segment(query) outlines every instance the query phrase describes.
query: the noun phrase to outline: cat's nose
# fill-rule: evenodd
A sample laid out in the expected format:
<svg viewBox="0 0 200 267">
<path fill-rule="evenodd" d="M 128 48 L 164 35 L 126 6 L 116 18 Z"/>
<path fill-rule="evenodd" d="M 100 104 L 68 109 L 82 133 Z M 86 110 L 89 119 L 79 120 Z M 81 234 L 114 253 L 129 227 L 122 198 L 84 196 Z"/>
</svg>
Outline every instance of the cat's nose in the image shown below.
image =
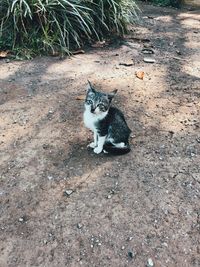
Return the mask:
<svg viewBox="0 0 200 267">
<path fill-rule="evenodd" d="M 91 107 L 91 112 L 94 113 L 95 112 L 95 108 Z"/>
</svg>

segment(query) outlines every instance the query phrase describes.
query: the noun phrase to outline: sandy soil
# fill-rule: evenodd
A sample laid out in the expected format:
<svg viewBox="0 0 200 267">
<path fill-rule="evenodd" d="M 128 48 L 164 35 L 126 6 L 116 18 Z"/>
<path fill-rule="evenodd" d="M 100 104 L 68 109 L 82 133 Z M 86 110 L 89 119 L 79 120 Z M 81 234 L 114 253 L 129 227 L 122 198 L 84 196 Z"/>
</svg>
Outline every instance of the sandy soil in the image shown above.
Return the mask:
<svg viewBox="0 0 200 267">
<path fill-rule="evenodd" d="M 28 61 L 11 61 L 4 59 L 0 61 L 0 202 L 0 267 L 46 266 L 50 267 L 79 266 L 118 267 L 130 266 L 183 267 L 200 266 L 200 100 L 200 13 L 196 10 L 180 10 L 161 8 L 143 5 L 142 22 L 122 41 L 117 41 L 103 48 L 94 48 L 86 49 L 86 53 L 63 59 L 52 57 L 43 57 Z M 96 155 L 86 147 L 93 135 L 84 127 L 82 120 L 83 100 L 77 100 L 85 94 L 87 78 L 99 89 L 108 92 L 118 88 L 118 95 L 113 103 L 123 111 L 132 130 L 131 143 L 132 150 L 128 155 L 114 157 L 102 155 Z M 155 53 L 151 55 L 143 55 L 142 48 L 151 48 Z M 135 76 L 135 71 L 144 71 L 144 79 L 141 80 Z M 144 57 L 154 58 L 156 63 L 144 63 Z"/>
</svg>

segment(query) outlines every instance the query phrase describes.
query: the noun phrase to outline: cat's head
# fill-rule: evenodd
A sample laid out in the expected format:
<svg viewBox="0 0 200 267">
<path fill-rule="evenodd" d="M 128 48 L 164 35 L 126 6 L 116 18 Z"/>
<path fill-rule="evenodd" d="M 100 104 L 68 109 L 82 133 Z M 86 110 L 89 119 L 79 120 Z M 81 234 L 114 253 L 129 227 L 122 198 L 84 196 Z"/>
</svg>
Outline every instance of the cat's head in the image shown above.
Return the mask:
<svg viewBox="0 0 200 267">
<path fill-rule="evenodd" d="M 96 91 L 89 81 L 88 82 L 89 86 L 87 92 L 86 98 L 85 101 L 85 108 L 89 110 L 92 113 L 98 115 L 107 113 L 109 109 L 113 98 L 117 92 L 117 90 L 112 91 L 114 92 L 108 93 L 104 93 Z"/>
</svg>

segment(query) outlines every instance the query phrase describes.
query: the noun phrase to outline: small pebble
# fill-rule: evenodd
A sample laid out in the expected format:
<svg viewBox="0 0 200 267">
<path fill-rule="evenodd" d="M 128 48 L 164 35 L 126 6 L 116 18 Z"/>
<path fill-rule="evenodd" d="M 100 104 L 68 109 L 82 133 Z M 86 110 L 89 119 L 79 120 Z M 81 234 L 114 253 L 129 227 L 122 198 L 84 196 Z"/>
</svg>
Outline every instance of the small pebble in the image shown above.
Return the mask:
<svg viewBox="0 0 200 267">
<path fill-rule="evenodd" d="M 24 222 L 24 218 L 22 217 L 21 216 L 18 220 L 20 221 L 18 222 Z"/>
<path fill-rule="evenodd" d="M 153 261 L 150 257 L 147 262 L 147 267 L 153 267 L 154 265 Z"/>
<path fill-rule="evenodd" d="M 48 146 L 48 144 L 44 144 L 42 145 L 43 149 L 48 149 L 49 144 Z"/>
<path fill-rule="evenodd" d="M 155 63 L 156 60 L 154 58 L 146 57 L 143 59 L 145 63 Z"/>
<path fill-rule="evenodd" d="M 143 50 L 142 48 L 142 53 L 145 54 L 154 54 L 154 51 L 153 50 L 148 48 L 144 48 Z"/>
<path fill-rule="evenodd" d="M 133 65 L 133 61 L 131 59 L 130 61 L 124 62 L 120 62 L 119 65 L 122 65 L 128 67 Z"/>
<path fill-rule="evenodd" d="M 65 195 L 63 196 L 70 196 L 73 192 L 73 190 L 69 189 L 67 190 L 65 190 L 63 194 Z"/>
<path fill-rule="evenodd" d="M 128 252 L 128 257 L 131 259 L 135 258 L 134 257 L 134 253 L 131 251 Z"/>
<path fill-rule="evenodd" d="M 78 229 L 80 229 L 84 226 L 80 223 L 78 223 L 77 226 Z"/>
</svg>

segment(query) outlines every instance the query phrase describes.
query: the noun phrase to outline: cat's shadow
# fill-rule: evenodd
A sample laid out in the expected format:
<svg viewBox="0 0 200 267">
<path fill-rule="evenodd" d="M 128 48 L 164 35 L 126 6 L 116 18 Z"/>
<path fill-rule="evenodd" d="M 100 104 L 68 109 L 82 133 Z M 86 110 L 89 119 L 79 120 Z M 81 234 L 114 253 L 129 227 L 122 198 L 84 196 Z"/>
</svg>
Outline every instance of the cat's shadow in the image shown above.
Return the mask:
<svg viewBox="0 0 200 267">
<path fill-rule="evenodd" d="M 89 164 L 94 165 L 97 163 L 103 163 L 107 161 L 112 161 L 113 158 L 120 157 L 119 155 L 115 155 L 107 153 L 104 153 L 102 152 L 99 154 L 94 153 L 93 149 L 87 146 L 89 144 L 85 142 L 83 142 L 81 143 L 72 145 L 70 151 L 67 156 L 63 161 L 65 165 L 70 163 L 71 164 L 78 165 L 76 164 L 80 163 L 88 165 Z"/>
</svg>

